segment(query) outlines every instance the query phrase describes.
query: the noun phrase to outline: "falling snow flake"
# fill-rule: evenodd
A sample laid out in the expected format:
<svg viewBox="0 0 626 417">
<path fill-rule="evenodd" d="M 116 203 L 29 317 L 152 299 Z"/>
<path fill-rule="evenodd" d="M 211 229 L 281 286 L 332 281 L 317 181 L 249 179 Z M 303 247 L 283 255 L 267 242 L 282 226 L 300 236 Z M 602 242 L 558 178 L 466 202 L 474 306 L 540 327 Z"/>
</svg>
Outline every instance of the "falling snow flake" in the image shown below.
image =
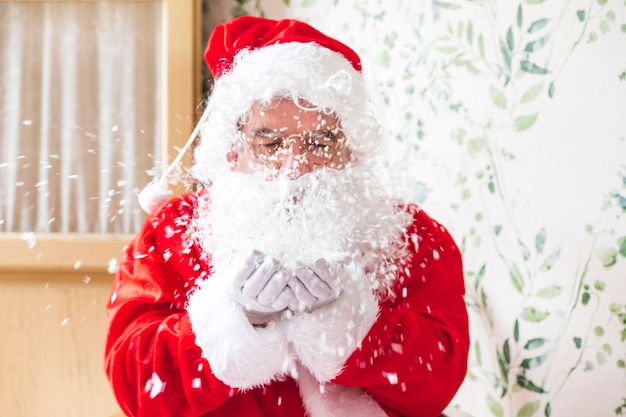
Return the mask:
<svg viewBox="0 0 626 417">
<path fill-rule="evenodd" d="M 168 238 L 168 239 L 173 237 L 175 233 L 174 229 L 170 226 L 166 226 L 165 229 L 165 237 Z"/>
<path fill-rule="evenodd" d="M 36 244 L 36 239 L 34 233 L 30 232 L 26 232 L 28 233 L 24 233 L 21 235 L 21 239 L 25 241 L 27 244 L 29 249 L 33 249 Z"/>
<path fill-rule="evenodd" d="M 383 372 L 383 376 L 387 378 L 387 379 L 391 385 L 395 385 L 398 384 L 398 377 L 397 373 L 391 373 Z"/>
<path fill-rule="evenodd" d="M 151 377 L 146 383 L 144 390 L 144 392 L 148 392 L 151 399 L 155 398 L 158 395 L 164 391 L 166 383 L 162 381 L 159 377 L 157 373 L 152 373 Z"/>
<path fill-rule="evenodd" d="M 107 271 L 110 274 L 114 274 L 117 272 L 118 268 L 118 266 L 117 259 L 114 258 L 109 261 Z"/>
<path fill-rule="evenodd" d="M 438 341 L 438 347 L 441 352 L 446 352 L 446 349 L 444 344 L 440 341 Z"/>
<path fill-rule="evenodd" d="M 401 354 L 403 353 L 403 349 L 401 344 L 397 343 L 391 343 L 391 347 L 394 352 Z"/>
</svg>

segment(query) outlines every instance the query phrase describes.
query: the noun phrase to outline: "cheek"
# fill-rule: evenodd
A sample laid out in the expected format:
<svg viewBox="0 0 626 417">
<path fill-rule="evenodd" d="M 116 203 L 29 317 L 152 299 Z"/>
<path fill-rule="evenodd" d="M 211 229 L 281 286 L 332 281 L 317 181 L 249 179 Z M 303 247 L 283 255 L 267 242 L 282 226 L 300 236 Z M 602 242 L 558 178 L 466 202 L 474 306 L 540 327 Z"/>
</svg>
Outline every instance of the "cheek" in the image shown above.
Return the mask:
<svg viewBox="0 0 626 417">
<path fill-rule="evenodd" d="M 249 154 L 249 151 L 243 143 L 239 142 L 234 142 L 231 146 L 229 150 L 226 155 L 226 159 L 230 164 L 233 171 L 237 172 L 250 173 L 250 166 L 252 161 Z"/>
<path fill-rule="evenodd" d="M 237 163 L 239 154 L 238 153 L 238 152 L 233 149 L 232 149 L 226 154 L 226 158 L 228 162 L 234 165 Z"/>
<path fill-rule="evenodd" d="M 229 153 L 229 156 L 232 152 L 233 157 L 228 157 L 228 160 L 231 164 L 232 171 L 250 174 L 260 172 L 269 167 L 268 162 L 260 161 L 249 149 L 242 149 L 240 150 L 234 150 Z"/>
<path fill-rule="evenodd" d="M 236 154 L 235 160 L 231 161 L 233 171 L 248 173 L 251 171 L 251 166 L 252 162 L 248 156 L 245 153 L 241 152 Z"/>
<path fill-rule="evenodd" d="M 345 165 L 351 161 L 351 154 L 348 148 L 343 148 L 339 150 L 338 150 L 333 157 L 331 163 L 339 168 L 343 168 Z"/>
<path fill-rule="evenodd" d="M 229 151 L 226 156 L 227 161 L 231 164 L 232 171 L 243 172 L 248 172 L 249 170 L 250 161 L 245 149 L 240 146 L 234 145 Z"/>
</svg>

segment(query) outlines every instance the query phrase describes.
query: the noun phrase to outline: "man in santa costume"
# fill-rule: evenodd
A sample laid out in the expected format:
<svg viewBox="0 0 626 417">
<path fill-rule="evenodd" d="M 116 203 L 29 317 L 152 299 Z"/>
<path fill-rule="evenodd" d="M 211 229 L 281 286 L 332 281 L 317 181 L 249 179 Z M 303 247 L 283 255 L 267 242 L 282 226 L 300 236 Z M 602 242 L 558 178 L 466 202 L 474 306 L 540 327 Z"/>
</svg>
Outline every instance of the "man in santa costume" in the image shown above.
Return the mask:
<svg viewBox="0 0 626 417">
<path fill-rule="evenodd" d="M 172 417 L 226 416 L 259 417 L 405 416 L 432 417 L 441 414 L 458 389 L 466 373 L 469 338 L 460 252 L 447 231 L 416 205 L 399 202 L 389 197 L 372 166 L 384 133 L 371 114 L 358 55 L 348 47 L 299 21 L 241 17 L 217 26 L 210 39 L 204 56 L 216 82 L 198 127 L 202 139 L 196 148 L 192 172 L 202 189 L 166 201 L 149 200 L 151 215 L 126 251 L 117 272 L 107 308 L 110 319 L 104 366 L 117 400 L 127 416 Z"/>
</svg>

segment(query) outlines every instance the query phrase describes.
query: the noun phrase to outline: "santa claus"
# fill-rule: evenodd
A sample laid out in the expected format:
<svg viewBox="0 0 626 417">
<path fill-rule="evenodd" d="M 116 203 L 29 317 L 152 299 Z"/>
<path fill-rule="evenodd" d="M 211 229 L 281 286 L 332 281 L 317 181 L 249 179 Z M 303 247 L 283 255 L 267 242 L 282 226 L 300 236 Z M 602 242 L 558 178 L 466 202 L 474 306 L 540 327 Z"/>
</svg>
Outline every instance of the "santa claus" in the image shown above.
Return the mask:
<svg viewBox="0 0 626 417">
<path fill-rule="evenodd" d="M 201 140 L 195 151 L 192 172 L 203 188 L 161 203 L 151 199 L 151 215 L 126 251 L 115 279 L 108 307 L 110 323 L 106 349 L 106 371 L 119 404 L 128 416 L 172 417 L 229 416 L 262 417 L 402 416 L 435 417 L 445 410 L 466 373 L 469 338 L 460 252 L 447 231 L 418 207 L 391 199 L 376 174 L 373 162 L 384 133 L 370 112 L 358 55 L 343 44 L 298 21 L 243 17 L 218 25 L 210 39 L 204 56 L 216 82 L 198 128 Z"/>
</svg>

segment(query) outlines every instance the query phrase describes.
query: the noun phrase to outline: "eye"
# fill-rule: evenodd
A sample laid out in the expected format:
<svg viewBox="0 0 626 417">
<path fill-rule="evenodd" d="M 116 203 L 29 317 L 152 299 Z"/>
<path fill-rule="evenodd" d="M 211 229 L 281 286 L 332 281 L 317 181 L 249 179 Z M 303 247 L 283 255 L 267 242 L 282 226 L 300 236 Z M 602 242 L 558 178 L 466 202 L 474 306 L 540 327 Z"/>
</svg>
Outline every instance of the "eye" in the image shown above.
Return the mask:
<svg viewBox="0 0 626 417">
<path fill-rule="evenodd" d="M 259 146 L 265 148 L 271 148 L 283 145 L 282 144 L 283 138 L 280 134 L 278 134 L 272 131 L 257 131 L 259 132 L 254 132 L 254 136 L 253 141 L 254 145 Z"/>
<path fill-rule="evenodd" d="M 310 133 L 308 140 L 309 144 L 313 146 L 325 147 L 329 146 L 333 146 L 337 144 L 338 140 L 336 129 L 329 128 L 325 129 Z"/>
</svg>

